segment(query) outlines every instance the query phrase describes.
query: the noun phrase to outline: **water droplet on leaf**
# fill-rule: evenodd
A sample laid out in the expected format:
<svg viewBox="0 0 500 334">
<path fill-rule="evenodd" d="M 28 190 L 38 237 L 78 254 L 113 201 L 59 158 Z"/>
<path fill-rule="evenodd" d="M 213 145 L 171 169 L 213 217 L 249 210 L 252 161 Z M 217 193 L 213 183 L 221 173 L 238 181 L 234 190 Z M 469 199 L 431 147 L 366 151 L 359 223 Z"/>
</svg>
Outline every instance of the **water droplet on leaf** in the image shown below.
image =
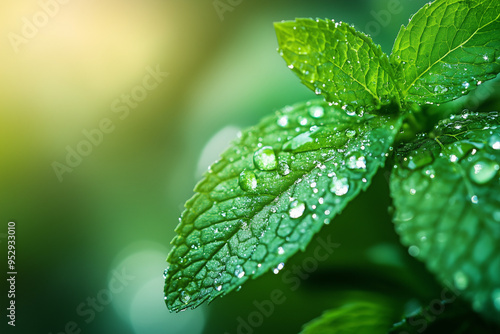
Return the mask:
<svg viewBox="0 0 500 334">
<path fill-rule="evenodd" d="M 418 246 L 413 245 L 409 247 L 408 251 L 411 256 L 416 257 L 420 254 L 420 250 Z"/>
<path fill-rule="evenodd" d="M 254 172 L 250 170 L 244 170 L 240 173 L 239 180 L 239 184 L 243 191 L 252 191 L 256 189 L 257 187 L 257 180 L 256 176 Z"/>
<path fill-rule="evenodd" d="M 361 170 L 366 170 L 366 160 L 364 156 L 359 152 L 354 152 L 347 160 L 346 164 L 349 169 L 358 170 L 363 171 Z"/>
<path fill-rule="evenodd" d="M 278 173 L 283 176 L 290 174 L 291 170 L 289 166 L 286 162 L 287 161 L 280 161 L 278 164 Z"/>
<path fill-rule="evenodd" d="M 500 136 L 496 135 L 491 136 L 489 140 L 489 145 L 495 150 L 500 150 Z"/>
<path fill-rule="evenodd" d="M 484 184 L 492 180 L 499 170 L 500 166 L 496 163 L 490 160 L 479 160 L 474 164 L 470 170 L 470 178 L 478 184 Z"/>
<path fill-rule="evenodd" d="M 413 170 L 419 169 L 432 163 L 434 159 L 431 152 L 424 149 L 423 149 L 408 157 L 408 159 L 404 161 L 402 165 L 407 168 Z"/>
<path fill-rule="evenodd" d="M 291 170 L 290 166 L 292 158 L 292 154 L 287 152 L 281 152 L 278 156 L 278 173 L 283 176 L 290 174 Z"/>
<path fill-rule="evenodd" d="M 302 216 L 305 210 L 305 203 L 299 200 L 294 200 L 290 205 L 289 214 L 291 218 L 298 218 Z"/>
<path fill-rule="evenodd" d="M 276 169 L 277 165 L 277 163 L 276 158 L 274 150 L 271 146 L 264 146 L 256 151 L 253 158 L 255 166 L 261 170 L 272 170 Z"/>
<path fill-rule="evenodd" d="M 448 88 L 441 85 L 436 85 L 434 88 L 434 92 L 437 93 L 442 94 L 448 91 Z"/>
<path fill-rule="evenodd" d="M 320 118 L 324 116 L 324 108 L 320 106 L 313 106 L 309 108 L 309 113 L 311 117 L 316 118 Z"/>
<path fill-rule="evenodd" d="M 303 116 L 299 116 L 297 120 L 299 124 L 303 126 L 307 125 L 308 121 L 308 119 L 307 118 Z"/>
<path fill-rule="evenodd" d="M 286 127 L 288 125 L 289 119 L 288 121 L 288 116 L 284 115 L 280 117 L 279 117 L 277 121 L 277 124 L 281 127 Z"/>
<path fill-rule="evenodd" d="M 277 267 L 273 269 L 273 273 L 276 274 L 278 274 L 280 271 L 281 270 L 284 268 L 284 264 L 282 261 Z"/>
<path fill-rule="evenodd" d="M 478 199 L 477 195 L 473 195 L 471 198 L 471 202 L 474 204 L 477 204 L 478 203 Z"/>
<path fill-rule="evenodd" d="M 238 278 L 242 278 L 245 274 L 244 270 L 243 269 L 240 265 L 237 265 L 235 270 L 234 275 L 238 277 Z"/>
<path fill-rule="evenodd" d="M 459 271 L 455 273 L 453 278 L 455 287 L 460 290 L 465 290 L 468 286 L 469 282 L 467 276 L 461 271 Z"/>
<path fill-rule="evenodd" d="M 349 138 L 353 138 L 356 134 L 356 131 L 351 129 L 347 129 L 345 133 L 347 134 L 345 135 Z"/>
<path fill-rule="evenodd" d="M 191 297 L 186 291 L 182 291 L 181 293 L 181 297 L 180 298 L 183 303 L 186 304 L 190 301 Z"/>
<path fill-rule="evenodd" d="M 347 178 L 345 177 L 340 177 L 334 176 L 331 183 L 330 188 L 331 192 L 335 193 L 338 196 L 342 196 L 346 194 L 349 190 L 349 183 Z"/>
</svg>

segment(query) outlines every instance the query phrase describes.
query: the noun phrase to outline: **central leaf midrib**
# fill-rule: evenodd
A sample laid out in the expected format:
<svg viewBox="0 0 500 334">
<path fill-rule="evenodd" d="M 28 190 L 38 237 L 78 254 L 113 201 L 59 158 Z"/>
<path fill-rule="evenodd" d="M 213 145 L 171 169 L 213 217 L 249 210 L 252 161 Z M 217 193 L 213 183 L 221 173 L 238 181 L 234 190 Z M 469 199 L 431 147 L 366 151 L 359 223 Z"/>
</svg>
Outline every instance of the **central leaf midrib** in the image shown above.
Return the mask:
<svg viewBox="0 0 500 334">
<path fill-rule="evenodd" d="M 346 75 L 351 78 L 368 92 L 375 100 L 380 101 L 378 97 L 365 85 L 359 81 L 353 76 L 348 74 L 347 72 L 343 70 L 344 69 L 335 63 L 329 62 L 332 64 L 336 67 L 342 72 Z M 380 63 L 379 64 L 380 66 Z"/>
<path fill-rule="evenodd" d="M 500 18 L 500 13 L 495 19 L 480 27 L 474 31 L 468 39 L 458 45 L 454 48 L 448 51 L 447 53 L 437 60 L 420 74 L 415 78 L 405 91 L 404 90 L 405 95 L 409 93 L 408 92 L 413 86 L 417 80 L 418 80 L 426 73 L 438 63 L 440 62 L 451 53 L 453 52 L 467 43 L 481 30 L 488 26 L 489 25 L 495 22 Z"/>
<path fill-rule="evenodd" d="M 299 180 L 300 180 L 318 168 L 316 163 L 309 169 L 305 169 L 303 173 L 298 173 L 299 176 L 288 186 L 284 188 L 282 194 L 278 195 L 271 199 L 263 202 L 263 206 L 261 210 L 255 212 L 252 217 L 248 217 L 248 224 L 251 224 L 255 216 L 260 213 L 264 211 L 271 203 L 275 202 L 280 199 L 283 194 L 286 193 L 296 186 Z M 234 232 L 230 232 L 228 237 L 226 241 L 221 240 L 223 243 L 218 247 L 214 251 L 211 256 L 212 257 L 218 254 L 224 246 L 229 244 L 229 240 L 231 239 L 238 233 L 239 229 L 235 229 Z M 323 164 L 333 159 L 335 156 L 333 153 L 331 156 L 327 156 L 324 160 L 320 160 Z M 202 267 L 191 277 L 195 278 L 204 267 Z M 362 138 L 366 133 L 359 133 L 361 134 L 355 138 Z M 195 300 L 192 302 L 185 305 L 188 307 L 193 304 L 195 304 Z M 218 296 L 223 293 L 222 291 L 217 293 Z M 252 274 L 247 277 L 252 277 L 256 274 Z M 256 246 L 260 245 L 262 243 L 257 243 Z M 176 294 L 178 300 L 179 293 Z M 186 286 L 192 281 L 191 279 Z M 306 151 L 311 152 L 316 150 Z M 204 194 L 209 195 L 209 192 Z M 242 217 L 237 219 L 243 219 Z M 181 272 L 182 270 L 177 271 Z"/>
</svg>

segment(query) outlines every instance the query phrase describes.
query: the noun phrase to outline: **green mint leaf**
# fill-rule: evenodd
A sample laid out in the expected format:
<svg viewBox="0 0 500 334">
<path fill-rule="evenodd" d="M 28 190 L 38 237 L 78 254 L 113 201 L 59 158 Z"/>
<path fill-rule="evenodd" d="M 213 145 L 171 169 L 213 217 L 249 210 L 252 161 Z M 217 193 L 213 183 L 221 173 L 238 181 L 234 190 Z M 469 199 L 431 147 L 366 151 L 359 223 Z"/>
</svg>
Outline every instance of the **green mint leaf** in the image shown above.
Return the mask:
<svg viewBox="0 0 500 334">
<path fill-rule="evenodd" d="M 393 78 L 394 74 L 387 55 L 382 52 L 380 46 L 374 44 L 371 38 L 345 23 L 325 20 L 297 19 L 293 21 L 286 21 L 275 24 L 280 53 L 289 66 L 299 77 L 304 84 L 318 94 L 323 94 L 327 101 L 345 105 L 351 109 L 359 112 L 372 111 L 393 103 L 399 104 L 399 93 Z"/>
<path fill-rule="evenodd" d="M 286 260 L 299 250 L 304 250 L 314 234 L 337 214 L 362 190 L 366 189 L 378 168 L 383 165 L 388 151 L 402 123 L 402 117 L 394 115 L 380 116 L 372 115 L 358 116 L 324 102 L 317 101 L 284 108 L 258 125 L 245 131 L 209 170 L 205 177 L 195 188 L 196 194 L 185 204 L 186 208 L 176 229 L 178 236 L 172 241 L 173 247 L 167 259 L 171 266 L 166 271 L 165 297 L 168 308 L 172 311 L 177 311 L 190 307 L 196 307 L 206 300 L 210 301 L 240 286 L 251 277 L 255 278 L 271 270 L 277 272 L 282 269 Z"/>
<path fill-rule="evenodd" d="M 391 61 L 396 67 L 397 78 L 401 82 L 404 96 L 406 100 L 419 103 L 441 103 L 453 100 L 469 92 L 482 82 L 494 78 L 500 71 L 500 2 L 496 0 L 437 0 L 421 8 L 412 18 L 407 27 L 402 27 L 396 39 L 391 56 Z"/>
<path fill-rule="evenodd" d="M 405 146 L 397 152 L 398 162 L 391 177 L 391 193 L 396 210 L 394 218 L 395 226 L 403 244 L 409 247 L 410 254 L 425 262 L 429 270 L 435 274 L 443 283 L 471 302 L 474 309 L 489 318 L 500 321 L 500 136 L 500 118 L 498 112 L 483 113 L 466 113 L 459 115 L 453 115 L 439 123 L 431 134 Z"/>
<path fill-rule="evenodd" d="M 387 334 L 396 319 L 394 316 L 394 312 L 389 306 L 382 303 L 366 302 L 359 301 L 347 304 L 339 308 L 324 312 L 322 316 L 304 325 L 301 334 L 342 334 L 346 333 L 369 334 Z"/>
</svg>

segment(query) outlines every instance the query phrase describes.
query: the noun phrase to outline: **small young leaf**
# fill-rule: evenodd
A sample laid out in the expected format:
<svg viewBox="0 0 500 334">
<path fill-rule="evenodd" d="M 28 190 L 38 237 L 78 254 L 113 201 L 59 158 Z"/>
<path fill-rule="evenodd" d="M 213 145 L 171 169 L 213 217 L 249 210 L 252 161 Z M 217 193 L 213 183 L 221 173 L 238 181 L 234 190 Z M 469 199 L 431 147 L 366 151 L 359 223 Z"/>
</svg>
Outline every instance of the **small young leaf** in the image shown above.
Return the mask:
<svg viewBox="0 0 500 334">
<path fill-rule="evenodd" d="M 441 121 L 429 137 L 424 137 L 398 150 L 399 163 L 395 168 L 391 177 L 391 193 L 396 209 L 394 221 L 402 243 L 409 247 L 409 253 L 426 263 L 428 268 L 446 285 L 471 302 L 474 309 L 489 318 L 500 321 L 500 137 L 500 119 L 497 111 L 484 114 L 476 114 L 466 113 Z"/>
<path fill-rule="evenodd" d="M 371 111 L 378 109 L 382 106 L 394 103 L 399 104 L 399 93 L 393 78 L 393 70 L 389 63 L 389 59 L 381 50 L 380 46 L 374 44 L 371 38 L 344 23 L 325 20 L 298 19 L 294 21 L 286 21 L 275 24 L 280 53 L 291 69 L 297 74 L 304 84 L 318 94 L 323 94 L 327 101 L 349 106 L 349 108 L 360 112 L 364 110 Z"/>
<path fill-rule="evenodd" d="M 483 81 L 494 78 L 500 71 L 500 2 L 496 0 L 437 0 L 431 3 L 427 4 L 414 15 L 407 27 L 402 27 L 396 39 L 391 56 L 391 61 L 396 67 L 396 75 L 402 84 L 403 94 L 407 100 L 419 103 L 441 103 L 453 100 L 472 90 Z"/>
<path fill-rule="evenodd" d="M 178 236 L 172 241 L 173 247 L 167 260 L 171 264 L 166 273 L 165 295 L 167 305 L 172 312 L 199 305 L 206 300 L 211 300 L 240 286 L 250 277 L 258 277 L 272 268 L 276 274 L 283 267 L 285 261 L 300 249 L 304 250 L 314 234 L 337 214 L 362 190 L 366 189 L 378 168 L 383 165 L 388 151 L 402 123 L 402 116 L 390 115 L 382 116 L 368 115 L 360 117 L 324 102 L 310 102 L 283 109 L 273 116 L 265 119 L 258 125 L 243 132 L 240 137 L 222 156 L 221 160 L 212 165 L 205 177 L 195 188 L 196 193 L 186 204 L 186 208 L 176 229 Z"/>
<path fill-rule="evenodd" d="M 342 307 L 324 312 L 322 316 L 304 325 L 301 334 L 343 334 L 347 333 L 366 334 L 387 334 L 397 317 L 394 317 L 395 311 L 388 306 L 382 303 L 364 302 L 359 301 L 347 304 Z"/>
</svg>

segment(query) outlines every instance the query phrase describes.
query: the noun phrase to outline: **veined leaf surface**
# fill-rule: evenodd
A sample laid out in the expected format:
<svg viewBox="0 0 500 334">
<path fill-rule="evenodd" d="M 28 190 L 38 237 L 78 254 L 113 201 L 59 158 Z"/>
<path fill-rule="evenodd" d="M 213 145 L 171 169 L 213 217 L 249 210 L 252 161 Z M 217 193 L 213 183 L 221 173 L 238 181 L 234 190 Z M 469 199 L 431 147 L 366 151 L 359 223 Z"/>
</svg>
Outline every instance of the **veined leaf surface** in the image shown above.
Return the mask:
<svg viewBox="0 0 500 334">
<path fill-rule="evenodd" d="M 409 253 L 426 263 L 428 268 L 446 285 L 452 288 L 471 302 L 474 309 L 489 318 L 500 322 L 500 124 L 498 112 L 481 114 L 465 113 L 461 115 L 454 115 L 440 122 L 430 137 L 424 137 L 398 150 L 398 163 L 391 177 L 391 193 L 396 209 L 394 221 L 402 243 L 409 247 Z"/>
<path fill-rule="evenodd" d="M 345 23 L 326 20 L 298 19 L 294 21 L 275 23 L 280 53 L 289 66 L 299 77 L 305 85 L 317 93 L 324 95 L 327 101 L 345 105 L 358 112 L 373 111 L 389 104 L 399 104 L 399 93 L 393 77 L 393 69 L 389 62 L 388 56 L 382 52 L 380 46 L 374 44 L 371 38 Z"/>
<path fill-rule="evenodd" d="M 325 311 L 322 316 L 306 324 L 300 334 L 343 334 L 347 333 L 366 334 L 387 334 L 393 325 L 394 321 L 398 319 L 395 315 L 395 311 L 391 309 L 390 305 L 379 303 L 360 301 L 346 304 L 336 309 Z"/>
<path fill-rule="evenodd" d="M 211 168 L 204 178 L 195 188 L 196 193 L 186 204 L 186 208 L 176 229 L 178 235 L 172 242 L 173 247 L 167 259 L 171 266 L 166 270 L 165 299 L 170 310 L 175 311 L 200 305 L 205 300 L 209 301 L 240 286 L 251 277 L 257 277 L 271 270 L 279 272 L 287 259 L 299 250 L 304 250 L 314 234 L 344 208 L 361 190 L 365 190 L 379 167 L 384 164 L 387 154 L 402 124 L 402 117 L 395 115 L 376 116 L 372 115 L 358 116 L 321 101 L 315 101 L 284 108 L 243 133 Z"/>
<path fill-rule="evenodd" d="M 396 66 L 396 76 L 401 83 L 404 96 L 406 100 L 420 103 L 441 103 L 453 100 L 472 90 L 482 82 L 494 78 L 500 71 L 500 2 L 496 0 L 437 0 L 431 3 L 427 4 L 414 15 L 407 27 L 402 27 L 395 41 L 390 61 Z"/>
</svg>

